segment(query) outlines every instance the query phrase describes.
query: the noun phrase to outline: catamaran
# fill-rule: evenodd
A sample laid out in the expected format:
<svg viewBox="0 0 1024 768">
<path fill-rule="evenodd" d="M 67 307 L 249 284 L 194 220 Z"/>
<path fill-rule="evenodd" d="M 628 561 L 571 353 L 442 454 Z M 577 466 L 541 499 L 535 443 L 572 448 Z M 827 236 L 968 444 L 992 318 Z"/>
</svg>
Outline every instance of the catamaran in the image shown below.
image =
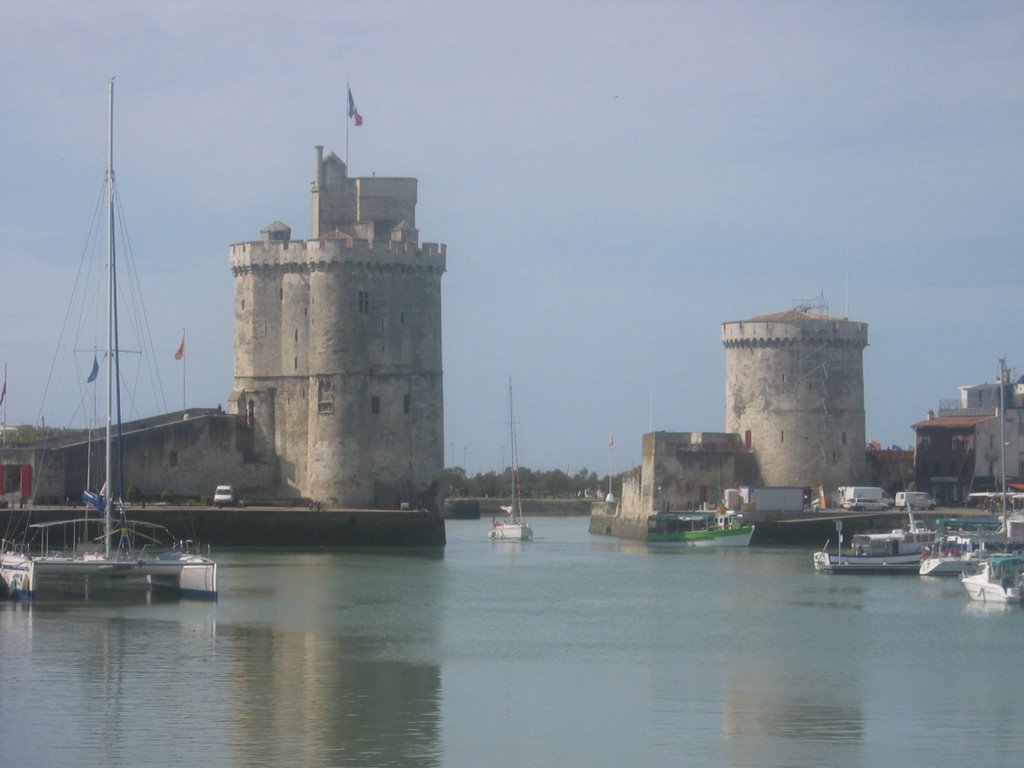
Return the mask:
<svg viewBox="0 0 1024 768">
<path fill-rule="evenodd" d="M 116 448 L 113 431 L 115 416 L 120 433 L 120 375 L 117 339 L 117 298 L 115 240 L 115 191 L 113 159 L 113 79 L 109 91 L 108 160 L 106 177 L 108 212 L 106 367 L 106 385 L 105 484 L 99 493 L 83 492 L 83 499 L 103 516 L 28 525 L 28 534 L 20 544 L 4 540 L 0 546 L 0 592 L 14 597 L 33 598 L 48 593 L 89 595 L 99 590 L 122 587 L 164 590 L 184 595 L 215 599 L 217 595 L 217 564 L 208 556 L 192 550 L 190 544 L 179 543 L 164 547 L 160 539 L 169 532 L 162 526 L 127 519 L 122 499 L 123 473 L 120 466 L 115 476 L 113 459 Z"/>
</svg>

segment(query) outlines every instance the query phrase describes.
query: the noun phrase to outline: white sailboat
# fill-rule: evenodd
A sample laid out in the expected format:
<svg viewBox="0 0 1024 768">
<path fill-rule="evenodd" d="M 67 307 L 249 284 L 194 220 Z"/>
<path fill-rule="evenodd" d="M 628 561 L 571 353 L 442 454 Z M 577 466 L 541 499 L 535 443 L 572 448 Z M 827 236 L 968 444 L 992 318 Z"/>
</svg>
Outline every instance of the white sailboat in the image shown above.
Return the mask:
<svg viewBox="0 0 1024 768">
<path fill-rule="evenodd" d="M 115 192 L 113 162 L 113 83 L 111 79 L 109 93 L 109 119 L 107 175 L 108 227 L 106 370 L 107 415 L 105 441 L 105 484 L 99 494 L 84 492 L 83 499 L 103 512 L 103 517 L 41 523 L 29 526 L 29 534 L 38 536 L 38 543 L 27 537 L 20 545 L 5 540 L 0 548 L 0 591 L 16 597 L 33 598 L 52 589 L 60 593 L 88 594 L 106 588 L 127 586 L 169 591 L 185 595 L 215 599 L 217 594 L 217 562 L 180 545 L 159 549 L 160 534 L 167 531 L 162 526 L 127 520 L 118 487 L 123 484 L 120 467 L 117 473 L 118 486 L 114 484 L 113 458 L 115 447 L 113 432 L 114 418 L 119 419 L 119 359 L 117 341 L 117 297 L 115 243 Z M 101 529 L 98 537 L 91 537 L 98 525 Z"/>
<path fill-rule="evenodd" d="M 513 483 L 511 505 L 501 507 L 506 516 L 502 519 L 494 519 L 488 534 L 490 539 L 506 541 L 527 541 L 533 539 L 533 531 L 529 524 L 524 521 L 522 511 L 521 487 L 515 424 L 515 415 L 511 379 L 509 379 L 509 402 L 512 457 L 513 461 L 512 471 Z"/>
</svg>

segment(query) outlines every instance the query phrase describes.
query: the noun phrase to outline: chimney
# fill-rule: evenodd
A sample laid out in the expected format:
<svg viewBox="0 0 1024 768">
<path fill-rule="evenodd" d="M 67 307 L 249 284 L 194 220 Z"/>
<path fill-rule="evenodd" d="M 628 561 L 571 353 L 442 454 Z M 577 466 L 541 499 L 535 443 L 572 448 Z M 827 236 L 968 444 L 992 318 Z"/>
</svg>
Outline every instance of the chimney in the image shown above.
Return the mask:
<svg viewBox="0 0 1024 768">
<path fill-rule="evenodd" d="M 930 408 L 927 412 L 927 419 L 932 421 L 935 417 L 934 411 Z"/>
</svg>

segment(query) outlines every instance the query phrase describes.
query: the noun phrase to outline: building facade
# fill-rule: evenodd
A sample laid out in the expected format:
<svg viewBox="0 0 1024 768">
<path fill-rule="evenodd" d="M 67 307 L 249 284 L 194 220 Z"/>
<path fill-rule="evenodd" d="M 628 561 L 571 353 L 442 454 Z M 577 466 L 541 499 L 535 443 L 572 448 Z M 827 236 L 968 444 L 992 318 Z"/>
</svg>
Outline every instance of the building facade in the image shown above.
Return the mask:
<svg viewBox="0 0 1024 768">
<path fill-rule="evenodd" d="M 444 453 L 441 322 L 441 278 L 446 268 L 445 245 L 419 242 L 415 219 L 417 181 L 410 178 L 349 178 L 344 161 L 318 147 L 312 193 L 312 232 L 309 240 L 292 240 L 290 227 L 277 221 L 261 231 L 261 240 L 231 245 L 230 265 L 234 278 L 234 387 L 228 406 L 253 429 L 255 453 L 278 458 L 281 495 L 296 495 L 348 508 L 387 509 L 413 507 L 440 509 Z"/>
<path fill-rule="evenodd" d="M 942 403 L 938 415 L 929 410 L 927 419 L 913 425 L 915 432 L 915 489 L 928 492 L 941 504 L 963 503 L 971 492 L 1001 492 L 1004 476 L 1010 492 L 1024 492 L 1024 377 L 1012 383 L 1008 374 L 1003 381 L 960 387 L 960 399 Z"/>
</svg>

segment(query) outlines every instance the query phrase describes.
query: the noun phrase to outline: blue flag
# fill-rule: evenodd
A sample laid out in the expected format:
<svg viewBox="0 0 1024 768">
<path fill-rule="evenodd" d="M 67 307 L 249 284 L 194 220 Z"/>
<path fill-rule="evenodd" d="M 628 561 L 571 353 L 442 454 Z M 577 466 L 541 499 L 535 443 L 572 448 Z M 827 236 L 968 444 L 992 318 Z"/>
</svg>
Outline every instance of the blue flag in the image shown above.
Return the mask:
<svg viewBox="0 0 1024 768">
<path fill-rule="evenodd" d="M 94 354 L 94 361 L 92 369 L 86 381 L 90 383 L 96 380 L 99 372 L 99 365 L 98 360 Z"/>
</svg>

